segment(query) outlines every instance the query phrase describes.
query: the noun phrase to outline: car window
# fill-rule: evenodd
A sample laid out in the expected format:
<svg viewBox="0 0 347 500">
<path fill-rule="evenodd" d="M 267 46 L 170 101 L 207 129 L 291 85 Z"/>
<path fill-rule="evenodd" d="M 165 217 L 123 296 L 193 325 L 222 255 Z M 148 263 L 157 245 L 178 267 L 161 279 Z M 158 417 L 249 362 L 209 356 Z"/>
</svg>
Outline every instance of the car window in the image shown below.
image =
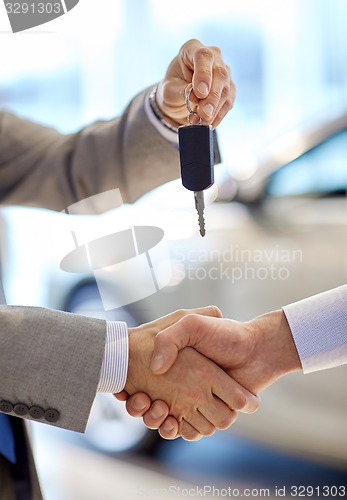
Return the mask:
<svg viewBox="0 0 347 500">
<path fill-rule="evenodd" d="M 347 130 L 344 130 L 326 140 L 293 161 L 285 165 L 271 175 L 267 188 L 267 195 L 272 197 L 283 196 L 293 196 L 313 194 L 345 194 L 347 187 Z"/>
</svg>

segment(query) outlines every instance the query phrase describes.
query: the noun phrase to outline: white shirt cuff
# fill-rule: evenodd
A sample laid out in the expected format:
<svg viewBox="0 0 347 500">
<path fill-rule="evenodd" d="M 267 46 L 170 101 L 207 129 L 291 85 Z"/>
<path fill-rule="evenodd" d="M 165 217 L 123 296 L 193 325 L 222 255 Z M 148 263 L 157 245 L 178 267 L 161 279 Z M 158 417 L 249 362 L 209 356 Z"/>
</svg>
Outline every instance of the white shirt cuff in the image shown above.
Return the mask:
<svg viewBox="0 0 347 500">
<path fill-rule="evenodd" d="M 164 126 L 154 113 L 150 105 L 149 98 L 149 92 L 146 96 L 144 106 L 147 117 L 149 121 L 164 139 L 165 139 L 174 146 L 178 147 L 178 133 L 171 130 Z"/>
<path fill-rule="evenodd" d="M 98 393 L 117 393 L 122 391 L 126 382 L 128 366 L 128 329 L 126 323 L 120 322 L 107 321 L 106 323 L 107 327 L 105 349 L 100 378 L 97 390 Z"/>
<path fill-rule="evenodd" d="M 304 373 L 308 373 L 328 368 L 336 367 L 347 363 L 347 285 L 316 295 L 295 303 L 282 307 L 290 327 L 300 358 Z"/>
</svg>

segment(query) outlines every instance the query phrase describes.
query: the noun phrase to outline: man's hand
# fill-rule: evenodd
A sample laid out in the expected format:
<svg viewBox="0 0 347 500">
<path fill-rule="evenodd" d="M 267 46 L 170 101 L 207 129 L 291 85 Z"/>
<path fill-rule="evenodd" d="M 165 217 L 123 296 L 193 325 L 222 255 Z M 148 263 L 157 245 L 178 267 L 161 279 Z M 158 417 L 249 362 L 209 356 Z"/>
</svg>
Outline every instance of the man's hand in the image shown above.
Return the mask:
<svg viewBox="0 0 347 500">
<path fill-rule="evenodd" d="M 301 366 L 299 358 L 287 321 L 282 311 L 275 311 L 245 323 L 219 318 L 206 318 L 195 315 L 189 315 L 183 318 L 175 324 L 158 334 L 156 338 L 151 367 L 155 373 L 163 373 L 171 366 L 180 350 L 186 346 L 190 346 L 210 358 L 224 369 L 228 374 L 253 393 L 259 392 L 287 373 L 300 370 Z M 165 422 L 163 417 L 162 423 L 159 427 L 161 435 L 169 440 L 177 435 L 177 423 L 171 418 Z M 150 411 L 144 412 L 144 422 L 153 423 Z M 128 407 L 132 406 L 133 401 L 129 400 Z M 157 407 L 162 404 L 157 401 Z"/>
<path fill-rule="evenodd" d="M 197 315 L 189 315 L 157 335 L 151 365 L 153 372 L 158 374 L 163 373 L 170 368 L 176 357 L 178 352 L 186 346 L 190 346 L 211 359 L 242 384 L 254 392 L 259 392 L 282 376 L 292 371 L 300 370 L 301 366 L 298 354 L 286 319 L 282 311 L 276 311 L 257 318 L 249 322 L 244 323 L 222 318 L 204 318 Z"/>
<path fill-rule="evenodd" d="M 130 350 L 128 375 L 125 391 L 117 398 L 126 399 L 127 395 L 142 392 L 148 394 L 152 401 L 158 400 L 157 404 L 159 408 L 164 404 L 160 401 L 165 401 L 168 406 L 162 406 L 164 413 L 162 417 L 151 425 L 157 428 L 169 412 L 171 416 L 165 424 L 171 423 L 176 432 L 172 439 L 178 434 L 189 440 L 195 440 L 204 435 L 212 435 L 216 428 L 224 429 L 230 426 L 236 419 L 236 410 L 252 413 L 259 407 L 258 398 L 243 388 L 212 362 L 191 348 L 183 349 L 168 372 L 162 375 L 154 375 L 149 369 L 156 334 L 172 323 L 189 316 L 189 311 L 178 311 L 159 320 L 129 330 L 129 342 Z M 216 308 L 211 307 L 194 311 L 206 315 L 219 316 L 221 312 Z M 143 395 L 137 394 L 130 402 L 144 398 L 145 406 L 148 402 Z M 137 414 L 136 409 L 131 414 Z"/>
<path fill-rule="evenodd" d="M 163 114 L 176 124 L 187 124 L 187 110 L 185 100 L 185 90 L 188 84 L 192 83 L 193 91 L 190 97 L 192 108 L 195 103 L 195 110 L 204 122 L 216 127 L 232 107 L 235 99 L 235 87 L 231 79 L 229 67 L 223 61 L 220 49 L 216 47 L 207 47 L 197 40 L 188 40 L 181 48 L 178 54 L 170 64 L 163 80 L 159 83 L 156 97 L 157 103 Z"/>
</svg>

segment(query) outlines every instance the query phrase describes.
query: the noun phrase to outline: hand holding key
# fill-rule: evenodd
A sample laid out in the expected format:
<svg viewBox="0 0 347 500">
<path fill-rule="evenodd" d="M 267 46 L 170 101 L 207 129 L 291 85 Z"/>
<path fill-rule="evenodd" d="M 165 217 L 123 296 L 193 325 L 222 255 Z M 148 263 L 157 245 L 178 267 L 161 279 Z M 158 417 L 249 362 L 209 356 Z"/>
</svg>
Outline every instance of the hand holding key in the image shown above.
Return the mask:
<svg viewBox="0 0 347 500">
<path fill-rule="evenodd" d="M 192 83 L 192 90 L 191 99 L 192 105 L 196 106 L 195 110 L 204 122 L 216 128 L 221 121 L 232 107 L 235 99 L 235 86 L 231 79 L 229 67 L 224 62 L 219 47 L 205 46 L 199 41 L 193 39 L 185 43 L 169 66 L 164 79 L 159 83 L 156 96 L 156 102 L 162 113 L 177 126 L 186 123 L 187 113 L 185 102 L 185 90 L 188 84 Z"/>
<path fill-rule="evenodd" d="M 197 40 L 192 39 L 185 43 L 169 66 L 164 79 L 158 85 L 155 98 L 156 104 L 168 123 L 174 127 L 187 123 L 187 107 L 189 116 L 198 115 L 200 125 L 196 126 L 189 118 L 189 125 L 179 130 L 181 161 L 181 172 L 183 185 L 194 192 L 195 204 L 197 210 L 201 236 L 205 236 L 204 209 L 204 196 L 203 191 L 213 184 L 213 153 L 212 128 L 216 127 L 232 107 L 235 97 L 235 87 L 230 77 L 229 67 L 224 63 L 220 49 L 216 47 L 207 47 Z M 195 107 L 193 112 L 190 107 L 190 102 Z"/>
</svg>

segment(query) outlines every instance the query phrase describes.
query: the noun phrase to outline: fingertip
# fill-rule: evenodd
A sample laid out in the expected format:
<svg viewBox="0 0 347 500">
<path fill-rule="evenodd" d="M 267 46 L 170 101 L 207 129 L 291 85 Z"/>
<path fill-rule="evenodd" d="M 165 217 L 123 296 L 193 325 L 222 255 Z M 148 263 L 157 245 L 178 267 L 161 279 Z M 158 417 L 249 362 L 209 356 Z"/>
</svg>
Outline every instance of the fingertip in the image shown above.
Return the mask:
<svg viewBox="0 0 347 500">
<path fill-rule="evenodd" d="M 128 400 L 129 396 L 129 394 L 124 390 L 118 393 L 113 394 L 116 399 L 123 402 Z"/>
<path fill-rule="evenodd" d="M 211 310 L 211 315 L 218 318 L 222 318 L 223 316 L 222 312 L 221 311 L 218 307 L 214 305 L 211 305 L 207 307 Z"/>
<path fill-rule="evenodd" d="M 129 414 L 134 417 L 142 417 L 146 411 L 150 409 L 151 403 L 150 399 L 145 393 L 141 393 L 131 396 L 126 402 L 126 409 Z"/>
<path fill-rule="evenodd" d="M 247 399 L 247 403 L 245 406 L 242 410 L 238 410 L 241 411 L 243 413 L 249 414 L 253 414 L 259 409 L 260 405 L 260 397 L 257 395 L 253 395 L 253 394 Z"/>
<path fill-rule="evenodd" d="M 231 409 L 229 415 L 219 423 L 218 428 L 220 430 L 225 430 L 230 428 L 236 421 L 238 417 L 238 415 L 237 411 Z"/>
<path fill-rule="evenodd" d="M 156 430 L 160 428 L 168 417 L 169 411 L 169 407 L 164 401 L 158 400 L 152 404 L 151 408 L 147 411 L 143 417 L 143 421 L 148 428 Z"/>
<path fill-rule="evenodd" d="M 187 441 L 188 442 L 196 442 L 201 440 L 204 436 L 201 434 L 197 433 L 195 436 L 191 437 L 181 436 L 183 440 Z"/>
<path fill-rule="evenodd" d="M 254 395 L 253 405 L 253 409 L 248 413 L 255 413 L 260 407 L 260 403 L 261 403 L 259 395 Z"/>
<path fill-rule="evenodd" d="M 209 305 L 199 309 L 194 310 L 191 312 L 201 316 L 205 316 L 219 318 L 223 318 L 223 315 L 221 311 L 217 306 L 213 305 Z"/>
<path fill-rule="evenodd" d="M 161 353 L 154 353 L 151 360 L 150 367 L 151 371 L 155 373 L 160 374 L 163 368 L 164 362 L 164 355 Z"/>
<path fill-rule="evenodd" d="M 210 89 L 210 87 L 208 83 L 204 81 L 200 81 L 194 89 L 193 89 L 195 94 L 199 99 L 203 99 L 207 97 L 209 93 Z"/>
<path fill-rule="evenodd" d="M 175 439 L 179 437 L 178 428 L 178 423 L 174 417 L 170 416 L 168 416 L 164 422 L 160 427 L 159 429 L 159 433 L 162 438 L 167 440 L 171 440 Z"/>
</svg>

